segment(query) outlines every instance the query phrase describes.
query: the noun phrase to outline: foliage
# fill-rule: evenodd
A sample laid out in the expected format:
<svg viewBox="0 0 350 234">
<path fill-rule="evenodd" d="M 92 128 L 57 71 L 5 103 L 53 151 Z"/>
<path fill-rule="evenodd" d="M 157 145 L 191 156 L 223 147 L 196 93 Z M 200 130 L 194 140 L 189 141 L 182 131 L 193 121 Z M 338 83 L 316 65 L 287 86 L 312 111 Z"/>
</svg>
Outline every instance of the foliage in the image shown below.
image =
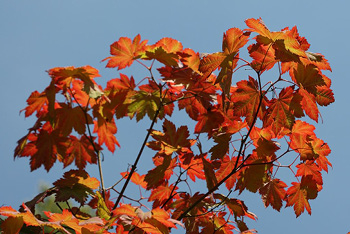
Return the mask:
<svg viewBox="0 0 350 234">
<path fill-rule="evenodd" d="M 29 227 L 32 233 L 43 233 L 48 227 L 62 233 L 168 233 L 179 226 L 183 226 L 187 233 L 255 233 L 254 229 L 248 229 L 245 219 L 256 219 L 255 215 L 249 211 L 243 200 L 231 196 L 231 191 L 259 193 L 266 207 L 270 206 L 278 211 L 284 206 L 292 206 L 297 217 L 306 210 L 311 215 L 310 200 L 315 199 L 323 187 L 322 171 L 328 172 L 330 148 L 325 142 L 316 136 L 314 126 L 306 121 L 308 116 L 312 121 L 318 122 L 320 115 L 319 106 L 327 106 L 334 101 L 330 79 L 322 73 L 325 69 L 331 71 L 330 65 L 323 55 L 307 51 L 310 45 L 305 38 L 300 36 L 296 27 L 271 32 L 260 19 L 247 19 L 247 29 L 230 28 L 223 35 L 222 51 L 209 54 L 201 54 L 183 46 L 179 41 L 171 38 L 164 38 L 150 45 L 138 35 L 133 39 L 122 37 L 111 45 L 106 67 L 122 70 L 137 62 L 150 72 L 148 77 L 138 80 L 121 73 L 119 78 L 109 80 L 103 89 L 94 79 L 100 76 L 98 70 L 90 66 L 78 67 L 56 67 L 47 71 L 52 81 L 43 92 L 34 91 L 27 100 L 27 106 L 22 110 L 27 118 L 35 113 L 37 119 L 34 125 L 19 141 L 14 153 L 14 157 L 29 157 L 32 172 L 42 166 L 49 172 L 56 160 L 62 163 L 64 168 L 74 163 L 78 170 L 69 170 L 49 188 L 30 201 L 22 205 L 19 211 L 7 206 L 0 207 L 0 215 L 9 217 L 0 225 L 6 233 L 18 233 Z M 125 117 L 138 120 L 150 118 L 150 126 L 135 161 L 130 170 L 121 172 L 121 177 L 115 179 L 125 183 L 121 188 L 104 186 L 100 153 L 105 149 L 114 152 L 119 143 L 116 137 L 118 120 Z M 59 213 L 45 212 L 45 217 L 37 216 L 35 206 L 51 195 L 55 195 L 55 202 L 67 202 L 72 199 L 81 206 L 69 207 Z M 153 159 L 154 166 L 144 176 L 136 172 L 139 160 L 146 146 L 155 151 Z M 176 107 L 195 122 L 194 129 L 190 125 L 176 126 L 171 119 Z M 146 202 L 144 196 L 134 199 L 124 193 L 130 181 L 138 186 L 143 194 L 149 194 Z M 91 177 L 85 170 L 87 164 L 97 164 L 100 172 L 100 179 Z M 289 185 L 280 178 L 278 172 L 284 168 L 292 173 L 293 182 Z M 191 181 L 203 180 L 207 188 L 202 191 L 192 191 Z M 251 70 L 246 80 L 237 80 L 234 74 L 241 69 Z M 80 208 L 85 204 L 96 210 L 96 216 L 82 212 Z M 240 56 L 241 49 L 247 46 L 250 62 Z M 153 129 L 156 121 L 162 121 L 162 129 Z M 209 150 L 204 150 L 203 144 L 210 145 Z M 146 213 L 142 208 L 151 206 Z M 117 199 L 110 199 L 116 193 Z"/>
</svg>

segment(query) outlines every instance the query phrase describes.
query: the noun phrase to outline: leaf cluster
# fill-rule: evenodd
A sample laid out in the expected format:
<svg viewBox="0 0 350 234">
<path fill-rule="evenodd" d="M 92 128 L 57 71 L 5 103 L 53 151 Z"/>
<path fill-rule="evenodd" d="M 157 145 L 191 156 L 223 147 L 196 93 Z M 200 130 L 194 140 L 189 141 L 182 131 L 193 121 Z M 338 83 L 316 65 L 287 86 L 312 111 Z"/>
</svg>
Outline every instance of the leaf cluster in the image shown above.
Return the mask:
<svg viewBox="0 0 350 234">
<path fill-rule="evenodd" d="M 186 229 L 186 233 L 255 233 L 255 229 L 249 229 L 244 220 L 248 218 L 255 220 L 255 216 L 238 196 L 244 191 L 260 194 L 264 205 L 279 211 L 284 206 L 292 206 L 297 217 L 306 210 L 311 215 L 310 200 L 315 199 L 323 186 L 322 171 L 328 172 L 330 148 L 324 141 L 315 135 L 315 126 L 305 121 L 310 120 L 317 122 L 321 115 L 318 107 L 330 105 L 334 100 L 330 79 L 323 72 L 332 70 L 324 55 L 308 51 L 310 45 L 305 38 L 300 36 L 296 27 L 271 32 L 260 19 L 247 19 L 247 29 L 231 28 L 223 34 L 222 51 L 214 53 L 199 53 L 184 47 L 179 41 L 171 38 L 164 38 L 152 45 L 138 35 L 133 39 L 122 37 L 111 45 L 106 67 L 121 70 L 137 63 L 146 69 L 149 75 L 139 80 L 121 73 L 118 78 L 109 80 L 105 88 L 96 83 L 95 78 L 100 76 L 98 70 L 90 66 L 78 67 L 56 67 L 47 71 L 51 79 L 49 86 L 42 92 L 34 91 L 27 100 L 27 106 L 22 110 L 27 118 L 35 113 L 36 122 L 18 142 L 14 157 L 29 157 L 32 172 L 42 166 L 49 171 L 57 160 L 65 168 L 74 162 L 77 169 L 65 172 L 62 178 L 53 183 L 53 187 L 41 193 L 17 211 L 11 207 L 0 207 L 0 215 L 9 217 L 0 226 L 12 234 L 31 226 L 40 231 L 47 227 L 63 233 L 170 233 L 172 229 L 181 226 Z M 105 148 L 113 153 L 120 145 L 116 137 L 118 121 L 122 118 L 150 119 L 151 123 L 134 163 L 129 170 L 122 172 L 118 182 L 106 189 L 103 179 L 101 154 Z M 57 202 L 65 202 L 73 198 L 80 206 L 87 205 L 96 210 L 94 217 L 81 211 L 79 207 L 71 207 L 59 213 L 45 212 L 46 217 L 36 217 L 35 206 L 53 193 Z M 143 176 L 135 171 L 146 146 L 154 151 L 153 166 Z M 177 108 L 195 123 L 193 128 L 189 125 L 176 126 L 171 116 Z M 140 199 L 124 193 L 130 181 L 140 187 Z M 100 174 L 99 179 L 90 176 L 85 170 L 87 164 L 97 164 Z M 288 170 L 294 181 L 288 186 L 280 177 L 279 170 Z M 238 80 L 234 73 L 241 69 L 249 69 L 249 74 L 246 79 Z M 202 191 L 192 191 L 192 185 L 197 181 L 202 181 L 207 187 Z M 240 56 L 245 46 L 248 52 L 249 61 Z M 156 121 L 162 121 L 162 129 L 153 129 Z M 274 75 L 267 76 L 272 68 L 276 69 Z M 230 195 L 236 190 L 237 198 Z M 118 187 L 118 183 L 123 183 L 122 189 Z M 113 193 L 118 199 L 111 199 Z"/>
</svg>

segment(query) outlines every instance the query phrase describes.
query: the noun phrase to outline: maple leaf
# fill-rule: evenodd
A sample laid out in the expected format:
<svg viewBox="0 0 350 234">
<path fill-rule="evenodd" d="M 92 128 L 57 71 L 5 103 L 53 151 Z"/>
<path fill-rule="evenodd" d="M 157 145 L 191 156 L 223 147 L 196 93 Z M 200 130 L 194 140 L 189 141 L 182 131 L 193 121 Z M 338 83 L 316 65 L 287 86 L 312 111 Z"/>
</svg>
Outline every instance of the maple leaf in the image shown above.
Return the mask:
<svg viewBox="0 0 350 234">
<path fill-rule="evenodd" d="M 194 71 L 198 73 L 200 73 L 199 70 L 200 60 L 199 53 L 194 52 L 192 49 L 186 48 L 186 50 L 185 48 L 181 54 L 180 52 L 181 58 L 182 56 L 181 60 L 184 65 L 190 68 Z"/>
<path fill-rule="evenodd" d="M 156 207 L 158 208 L 152 209 L 152 218 L 158 221 L 164 225 L 168 228 L 177 228 L 175 224 L 175 223 L 178 224 L 182 225 L 181 223 L 175 220 L 171 219 L 169 213 L 167 212 L 163 209 Z"/>
<path fill-rule="evenodd" d="M 166 37 L 161 39 L 154 45 L 157 47 L 162 47 L 166 52 L 170 53 L 174 53 L 181 52 L 183 48 L 182 43 L 172 38 L 171 38 Z"/>
<path fill-rule="evenodd" d="M 279 211 L 281 211 L 280 210 L 282 206 L 282 201 L 284 200 L 286 193 L 285 189 L 287 186 L 284 182 L 279 179 L 273 179 L 265 184 L 264 186 L 259 189 L 259 193 L 262 195 L 262 199 L 264 203 L 265 207 L 267 207 L 270 205 L 275 209 Z"/>
<path fill-rule="evenodd" d="M 172 66 L 176 67 L 178 66 L 178 62 L 179 56 L 177 53 L 182 51 L 182 44 L 178 41 L 174 39 L 170 38 L 162 38 L 162 39 L 157 42 L 157 43 L 153 45 L 148 47 L 146 51 L 146 56 L 142 58 L 145 59 L 155 59 L 161 63 L 162 63 L 168 66 Z"/>
<path fill-rule="evenodd" d="M 174 66 L 174 67 L 178 66 L 178 62 L 177 61 L 179 57 L 178 55 L 174 53 L 170 53 L 166 51 L 163 47 L 156 47 L 155 49 L 151 50 L 147 50 L 146 53 L 147 59 L 155 59 L 161 63 L 162 63 L 168 66 Z"/>
<path fill-rule="evenodd" d="M 294 150 L 300 154 L 300 158 L 301 160 L 312 159 L 316 156 L 315 153 L 312 148 L 311 141 L 312 138 L 316 136 L 314 132 L 315 128 L 314 126 L 300 120 L 297 120 L 294 125 L 291 132 L 290 139 L 290 147 Z"/>
<path fill-rule="evenodd" d="M 67 144 L 67 148 L 66 155 L 65 155 L 62 160 L 65 168 L 69 165 L 74 161 L 75 161 L 75 165 L 80 169 L 84 169 L 87 163 L 94 164 L 98 163 L 97 162 L 97 156 L 94 147 L 89 139 L 85 136 L 83 136 L 79 139 L 74 136 L 70 136 L 70 141 L 65 144 Z M 95 146 L 97 149 L 101 150 L 101 149 L 96 143 Z"/>
<path fill-rule="evenodd" d="M 223 40 L 222 49 L 225 56 L 224 60 L 219 65 L 221 69 L 214 84 L 219 83 L 222 89 L 223 93 L 223 97 L 229 97 L 229 93 L 232 81 L 233 71 L 237 65 L 238 60 L 239 56 L 238 52 L 240 48 L 244 46 L 248 41 L 250 33 L 248 32 L 242 33 L 244 32 L 237 28 L 231 28 L 224 33 Z M 215 66 L 212 69 L 216 70 Z"/>
<path fill-rule="evenodd" d="M 319 184 L 322 185 L 323 183 L 322 176 L 320 172 L 320 168 L 312 161 L 308 160 L 307 162 L 301 163 L 295 166 L 298 168 L 296 175 L 296 176 L 300 176 L 304 177 L 309 176 Z"/>
<path fill-rule="evenodd" d="M 298 92 L 303 98 L 301 102 L 301 105 L 306 114 L 312 119 L 318 122 L 318 115 L 319 111 L 317 107 L 316 100 L 316 98 L 314 94 L 308 92 L 308 91 L 301 87 L 298 91 Z"/>
<path fill-rule="evenodd" d="M 88 204 L 91 208 L 96 209 L 100 209 L 101 215 L 98 216 L 101 217 L 102 217 L 106 215 L 106 217 L 111 215 L 111 211 L 113 210 L 114 202 L 110 200 L 110 190 L 107 190 L 106 189 L 104 199 L 98 190 L 92 200 L 90 200 Z M 105 220 L 107 220 L 106 218 Z"/>
<path fill-rule="evenodd" d="M 182 152 L 187 152 L 191 146 L 196 142 L 187 138 L 190 136 L 188 131 L 187 126 L 182 126 L 177 129 L 173 123 L 169 120 L 165 119 L 163 123 L 163 133 L 158 131 L 152 130 L 151 135 L 156 141 L 147 142 L 147 146 L 154 150 L 158 150 L 159 154 L 163 154 L 170 155 L 175 152 L 179 153 Z"/>
<path fill-rule="evenodd" d="M 234 106 L 234 113 L 239 116 L 243 116 L 246 117 L 246 122 L 251 125 L 255 115 L 258 111 L 258 116 L 261 120 L 263 118 L 263 114 L 265 110 L 266 102 L 266 97 L 263 97 L 263 99 L 259 109 L 258 110 L 260 99 L 260 94 L 258 84 L 256 80 L 249 76 L 249 81 L 244 80 L 237 83 L 237 88 L 233 92 L 231 96 L 231 100 Z"/>
<path fill-rule="evenodd" d="M 302 40 L 297 33 L 296 27 L 291 30 L 286 28 L 278 32 L 271 32 L 262 21 L 260 17 L 259 19 L 249 19 L 245 21 L 249 29 L 246 30 L 256 32 L 260 35 L 257 36 L 257 42 L 266 45 L 271 45 L 275 50 L 275 58 L 283 62 L 295 61 L 299 62 L 301 57 L 306 57 L 305 49 L 307 49 L 304 42 L 300 41 Z"/>
<path fill-rule="evenodd" d="M 266 157 L 273 158 L 275 154 L 275 152 L 281 147 L 277 146 L 277 145 L 275 141 L 264 139 L 266 138 L 262 137 L 257 141 L 257 146 L 256 151 L 259 158 L 265 159 Z"/>
<path fill-rule="evenodd" d="M 146 188 L 147 187 L 147 183 L 144 181 L 145 175 L 141 175 L 134 171 L 132 175 L 130 180 L 134 183 L 134 184 L 139 185 L 143 188 Z M 127 172 L 124 172 L 120 173 L 123 177 L 124 178 L 126 179 L 129 175 L 129 173 Z"/>
<path fill-rule="evenodd" d="M 239 50 L 241 48 L 248 42 L 248 39 L 250 35 L 250 33 L 248 32 L 243 33 L 243 31 L 237 28 L 230 28 L 232 29 L 228 29 L 224 34 L 223 39 L 222 49 L 225 54 L 236 54 Z"/>
<path fill-rule="evenodd" d="M 316 89 L 316 101 L 319 105 L 324 106 L 326 106 L 334 102 L 335 101 L 333 92 L 332 91 L 328 86 L 317 86 Z"/>
<path fill-rule="evenodd" d="M 140 58 L 143 53 L 144 53 L 146 48 L 147 40 L 141 41 L 141 37 L 139 34 L 134 38 L 132 42 L 131 39 L 126 37 L 122 37 L 117 41 L 113 43 L 110 47 L 110 51 L 111 57 L 108 57 L 101 61 L 109 60 L 106 66 L 106 67 L 111 68 L 117 67 L 119 71 L 120 70 L 131 65 L 135 59 L 136 59 Z"/>
<path fill-rule="evenodd" d="M 202 58 L 200 61 L 199 71 L 202 72 L 204 77 L 207 77 L 213 72 L 217 69 L 218 69 L 221 63 L 225 60 L 226 56 L 224 53 L 220 52 L 216 52 L 216 53 L 209 54 Z"/>
<path fill-rule="evenodd" d="M 167 66 L 165 66 L 157 69 L 162 76 L 164 81 L 168 81 L 170 85 L 179 87 L 177 91 L 183 90 L 182 89 L 191 85 L 197 81 L 198 81 L 199 77 L 199 75 L 195 73 L 192 72 L 194 71 L 190 68 L 179 68 Z"/>
<path fill-rule="evenodd" d="M 211 136 L 213 132 L 218 130 L 220 126 L 224 123 L 225 119 L 225 116 L 221 110 L 217 108 L 212 108 L 214 109 L 210 109 L 198 117 L 198 121 L 195 127 L 195 133 L 207 132 L 209 136 Z"/>
<path fill-rule="evenodd" d="M 183 169 L 186 170 L 187 174 L 190 178 L 192 181 L 196 181 L 196 177 L 203 180 L 206 178 L 204 173 L 203 172 L 203 163 L 201 158 L 199 157 L 194 157 L 193 154 L 189 154 L 185 155 L 180 155 L 181 164 L 180 164 Z M 187 157 L 187 158 L 185 157 L 189 155 L 193 155 L 191 157 Z"/>
<path fill-rule="evenodd" d="M 113 216 L 115 217 L 119 217 L 123 215 L 126 215 L 132 217 L 136 217 L 135 208 L 128 204 L 121 204 L 121 205 L 112 211 Z"/>
<path fill-rule="evenodd" d="M 298 63 L 296 67 L 295 68 L 290 70 L 290 74 L 294 82 L 298 84 L 301 88 L 302 87 L 310 93 L 315 94 L 316 94 L 317 86 L 321 86 L 325 85 L 325 82 L 322 76 L 316 66 L 310 64 L 306 66 L 302 64 Z"/>
<path fill-rule="evenodd" d="M 48 105 L 48 99 L 45 92 L 40 93 L 37 91 L 33 91 L 27 100 L 27 102 L 28 106 L 22 110 L 21 111 L 25 110 L 25 117 L 29 117 L 31 115 L 36 111 L 38 113 L 38 115 L 45 105 Z"/>
<path fill-rule="evenodd" d="M 250 28 L 245 30 L 255 32 L 261 35 L 260 36 L 260 37 L 256 39 L 260 42 L 264 42 L 266 44 L 268 44 L 274 41 L 279 38 L 281 33 L 275 32 L 271 32 L 264 23 L 261 18 L 257 19 L 250 18 L 250 19 L 245 20 L 246 25 Z"/>
<path fill-rule="evenodd" d="M 218 182 L 216 177 L 215 174 L 213 166 L 211 162 L 209 161 L 203 156 L 202 159 L 203 164 L 203 168 L 205 176 L 207 186 L 208 190 L 210 190 L 215 186 L 216 186 Z"/>
<path fill-rule="evenodd" d="M 72 107 L 64 103 L 60 103 L 60 108 L 56 109 L 56 129 L 57 129 L 61 132 L 63 136 L 67 136 L 71 133 L 73 128 L 76 132 L 80 134 L 84 134 L 86 129 L 86 124 L 92 124 L 92 119 L 90 115 L 86 113 L 84 113 L 82 109 L 80 107 L 76 107 L 72 108 Z M 81 120 L 85 120 L 85 115 L 88 122 L 86 123 Z"/>
<path fill-rule="evenodd" d="M 170 116 L 173 110 L 173 103 L 168 105 L 164 106 L 164 108 L 160 108 L 161 95 L 160 90 L 158 85 L 152 81 L 149 81 L 149 84 L 144 85 L 140 86 L 140 90 L 135 92 L 135 94 L 129 99 L 128 108 L 128 112 L 133 115 L 136 114 L 136 120 L 139 121 L 145 116 L 146 112 L 150 119 L 152 120 L 157 110 L 159 109 L 159 117 L 161 120 L 164 116 L 166 114 Z M 162 100 L 165 102 L 167 100 Z"/>
<path fill-rule="evenodd" d="M 89 105 L 92 107 L 96 104 L 96 100 L 95 99 L 90 97 L 88 93 L 84 91 L 84 82 L 80 80 L 76 79 L 72 81 L 72 86 L 70 89 L 70 94 L 73 98 L 74 103 L 77 103 L 83 107 L 85 107 Z"/>
<path fill-rule="evenodd" d="M 167 186 L 169 185 L 161 185 L 156 188 L 152 190 L 150 197 L 149 196 L 148 201 L 153 201 L 152 208 L 158 207 L 164 204 L 164 202 L 168 200 L 172 194 L 177 188 L 177 186 L 175 189 L 173 185 Z M 175 198 L 179 197 L 178 196 L 174 196 L 170 199 L 172 200 Z"/>
<path fill-rule="evenodd" d="M 294 115 L 293 114 L 293 109 L 291 109 L 291 104 L 293 100 L 294 94 L 294 90 L 290 87 L 285 88 L 287 89 L 282 89 L 279 95 L 278 99 L 272 99 L 269 103 L 269 107 L 266 112 L 264 122 L 264 127 L 269 126 L 271 125 L 274 133 L 277 134 L 281 131 L 283 127 L 288 128 L 286 129 L 291 129 L 294 123 L 295 119 Z"/>
<path fill-rule="evenodd" d="M 236 163 L 236 157 L 232 157 L 230 160 L 230 157 L 226 155 L 226 156 L 223 157 L 220 168 L 216 172 L 216 177 L 218 181 L 220 181 L 226 177 L 226 176 L 232 172 Z M 235 184 L 237 179 L 237 173 L 235 173 L 235 174 L 231 176 L 225 181 L 225 185 L 227 188 L 227 189 L 231 190 Z"/>
<path fill-rule="evenodd" d="M 109 121 L 107 121 L 102 117 L 99 115 L 96 122 L 96 119 L 94 122 L 94 130 L 93 132 L 98 134 L 98 141 L 99 145 L 105 144 L 107 147 L 109 151 L 114 152 L 115 150 L 115 146 L 116 144 L 119 148 L 121 146 L 120 145 L 115 136 L 117 132 L 117 128 L 115 122 L 113 118 Z"/>
<path fill-rule="evenodd" d="M 189 116 L 194 120 L 198 120 L 199 115 L 205 113 L 212 105 L 211 103 L 216 100 L 216 90 L 212 83 L 205 79 L 196 79 L 195 82 L 191 83 L 186 87 L 186 91 L 183 94 L 183 98 L 178 100 L 178 105 L 180 110 L 185 109 Z"/>
<path fill-rule="evenodd" d="M 175 162 L 176 161 L 171 159 L 171 156 L 165 156 L 164 159 L 161 164 L 157 166 L 153 169 L 149 171 L 146 175 L 144 179 L 147 183 L 147 190 L 157 187 L 164 181 L 169 179 L 173 172 Z"/>
<path fill-rule="evenodd" d="M 85 90 L 88 95 L 90 90 L 96 90 L 97 87 L 95 82 L 93 79 L 100 76 L 98 70 L 90 66 L 86 66 L 80 67 L 75 68 L 74 66 L 69 66 L 71 67 L 57 67 L 49 70 L 48 72 L 52 79 L 52 80 L 56 86 L 63 90 L 63 92 L 67 92 L 67 89 L 70 88 L 71 84 L 74 80 L 75 79 L 79 79 L 84 83 L 83 90 Z"/>
<path fill-rule="evenodd" d="M 30 165 L 32 171 L 37 169 L 43 165 L 48 172 L 52 167 L 58 157 L 61 158 L 65 155 L 66 149 L 64 143 L 69 139 L 61 136 L 58 131 L 52 130 L 51 125 L 47 122 L 39 131 L 39 133 L 30 133 L 27 137 L 23 138 L 23 142 L 18 142 L 22 144 L 17 146 L 14 157 L 19 157 L 30 156 Z M 28 140 L 30 141 L 28 144 Z"/>
<path fill-rule="evenodd" d="M 49 227 L 55 230 L 59 230 L 65 233 L 69 234 L 69 232 L 62 226 L 61 226 L 59 222 L 44 222 L 36 218 L 36 217 L 25 204 L 22 204 L 22 205 L 24 212 L 19 212 L 10 207 L 1 207 L 0 210 L 0 215 L 11 217 L 15 217 L 17 219 L 15 222 L 17 226 L 20 220 L 18 220 L 22 218 L 23 222 L 24 223 L 28 226 L 32 226 L 44 228 L 45 227 Z M 13 224 L 13 220 L 6 224 Z M 3 223 L 2 225 L 6 225 L 5 230 L 8 229 L 7 225 Z"/>
<path fill-rule="evenodd" d="M 200 231 L 203 233 L 210 233 L 229 234 L 233 234 L 232 230 L 233 230 L 237 229 L 227 221 L 224 216 L 226 215 L 226 212 L 217 212 L 219 213 L 215 213 L 209 218 L 211 219 L 207 219 L 205 223 L 201 224 L 205 227 Z"/>
<path fill-rule="evenodd" d="M 229 149 L 229 144 L 231 139 L 231 135 L 229 134 L 224 134 L 214 137 L 214 142 L 218 144 L 216 144 L 208 151 L 211 152 L 211 160 L 217 159 L 221 159 L 228 153 Z"/>
<path fill-rule="evenodd" d="M 93 194 L 93 189 L 97 189 L 99 185 L 99 181 L 95 178 L 88 175 L 86 171 L 80 170 L 71 170 L 64 173 L 63 178 L 60 179 L 53 183 L 59 190 L 56 194 L 55 200 L 59 202 L 62 201 L 66 201 L 71 198 L 73 198 L 78 202 L 82 204 L 86 201 L 88 195 Z"/>
<path fill-rule="evenodd" d="M 297 218 L 300 214 L 304 212 L 305 208 L 311 216 L 311 209 L 307 196 L 307 190 L 301 186 L 301 183 L 293 182 L 292 181 L 292 185 L 287 191 L 287 202 L 286 206 L 294 206 L 294 210 Z"/>
<path fill-rule="evenodd" d="M 260 159 L 259 159 L 257 155 L 252 154 L 249 159 L 246 163 L 246 165 L 251 165 L 239 171 L 238 179 L 237 181 L 235 190 L 239 190 L 239 194 L 240 193 L 245 189 L 246 189 L 254 193 L 257 192 L 258 189 L 263 186 L 265 181 L 269 178 L 269 176 L 267 172 L 271 168 L 271 164 L 264 164 L 264 160 Z"/>
<path fill-rule="evenodd" d="M 100 109 L 101 115 L 108 119 L 112 119 L 115 114 L 118 119 L 127 116 L 132 117 L 133 114 L 128 113 L 128 107 L 132 96 L 136 93 L 135 88 L 136 87 L 134 78 L 131 76 L 130 78 L 123 74 L 120 74 L 120 78 L 113 79 L 107 82 L 107 86 L 105 92 L 108 97 L 110 101 L 100 105 Z"/>
<path fill-rule="evenodd" d="M 106 203 L 104 199 L 100 193 L 100 192 L 97 191 L 95 197 L 97 200 L 97 207 L 96 205 L 98 217 L 103 218 L 105 220 L 109 220 L 111 217 L 111 213 L 109 208 L 108 208 Z M 108 201 L 108 199 L 105 200 Z M 107 199 L 107 196 L 106 197 Z"/>
<path fill-rule="evenodd" d="M 258 43 L 248 46 L 248 50 L 250 55 L 254 60 L 250 63 L 250 66 L 256 71 L 261 73 L 274 67 L 275 63 L 277 63 L 277 61 L 275 58 L 275 49 L 269 45 L 259 44 L 261 43 Z"/>
</svg>

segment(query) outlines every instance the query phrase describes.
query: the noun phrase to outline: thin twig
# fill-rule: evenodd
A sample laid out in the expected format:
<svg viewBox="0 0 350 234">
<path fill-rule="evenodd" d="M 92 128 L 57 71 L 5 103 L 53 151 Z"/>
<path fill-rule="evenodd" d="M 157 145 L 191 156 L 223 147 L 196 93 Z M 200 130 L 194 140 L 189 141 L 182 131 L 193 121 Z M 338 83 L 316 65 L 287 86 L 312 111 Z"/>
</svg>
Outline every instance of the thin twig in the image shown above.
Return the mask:
<svg viewBox="0 0 350 234">
<path fill-rule="evenodd" d="M 131 177 L 136 169 L 138 162 L 143 152 L 145 146 L 152 131 L 155 123 L 160 111 L 158 108 L 155 114 L 150 127 L 145 138 L 140 150 L 136 159 L 133 165 L 132 165 L 130 173 L 129 173 L 126 181 L 121 191 L 113 208 L 114 211 L 118 205 L 118 204 L 123 196 L 123 195 L 128 184 L 131 178 Z"/>
</svg>

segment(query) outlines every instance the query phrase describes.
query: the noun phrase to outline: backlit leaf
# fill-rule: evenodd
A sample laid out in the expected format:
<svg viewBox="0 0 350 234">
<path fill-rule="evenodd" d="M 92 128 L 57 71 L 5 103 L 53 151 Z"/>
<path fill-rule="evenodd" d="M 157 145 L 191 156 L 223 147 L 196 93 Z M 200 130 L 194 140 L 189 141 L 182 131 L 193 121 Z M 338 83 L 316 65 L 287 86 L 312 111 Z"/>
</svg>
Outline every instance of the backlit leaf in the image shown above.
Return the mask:
<svg viewBox="0 0 350 234">
<path fill-rule="evenodd" d="M 117 128 L 114 119 L 109 120 L 111 121 L 106 121 L 103 117 L 99 117 L 97 121 L 95 119 L 94 124 L 94 130 L 93 132 L 98 134 L 98 141 L 99 145 L 105 144 L 107 147 L 109 151 L 114 152 L 115 150 L 115 145 L 119 146 L 120 148 L 120 145 L 115 136 L 117 132 Z"/>
<path fill-rule="evenodd" d="M 296 182 L 292 182 L 292 186 L 287 190 L 287 202 L 286 206 L 293 206 L 297 218 L 300 214 L 304 212 L 305 208 L 307 210 L 310 215 L 311 213 L 311 208 L 307 198 L 307 191 L 301 187 L 301 184 Z"/>
<path fill-rule="evenodd" d="M 114 42 L 110 47 L 110 52 L 112 56 L 106 58 L 102 61 L 108 60 L 106 67 L 112 68 L 117 67 L 118 69 L 119 70 L 129 66 L 133 63 L 133 60 L 140 58 L 142 54 L 145 50 L 145 45 L 146 47 L 147 40 L 141 41 L 141 36 L 138 34 L 133 40 L 132 42 L 130 38 L 125 37 L 121 37 L 118 41 Z"/>
<path fill-rule="evenodd" d="M 264 186 L 259 189 L 259 193 L 262 195 L 262 199 L 264 203 L 265 207 L 267 207 L 270 205 L 275 209 L 279 211 L 281 211 L 280 210 L 282 206 L 282 201 L 284 200 L 286 193 L 285 189 L 287 186 L 284 182 L 278 179 L 273 179 L 265 184 Z"/>
<path fill-rule="evenodd" d="M 98 188 L 100 182 L 95 178 L 89 176 L 85 171 L 81 170 L 70 170 L 64 174 L 63 178 L 60 179 L 53 183 L 59 190 L 56 194 L 55 201 L 66 201 L 70 198 L 74 198 L 78 202 L 82 204 L 86 201 L 88 195 L 93 194 L 93 190 Z"/>
<path fill-rule="evenodd" d="M 259 108 L 260 94 L 257 81 L 251 77 L 249 77 L 249 81 L 244 80 L 237 83 L 237 88 L 233 92 L 231 96 L 231 101 L 233 102 L 235 115 L 246 117 L 246 122 L 247 120 L 248 125 L 251 125 L 255 115 L 258 111 L 258 117 L 262 118 L 266 103 L 266 99 L 264 97 L 261 104 Z"/>
</svg>

